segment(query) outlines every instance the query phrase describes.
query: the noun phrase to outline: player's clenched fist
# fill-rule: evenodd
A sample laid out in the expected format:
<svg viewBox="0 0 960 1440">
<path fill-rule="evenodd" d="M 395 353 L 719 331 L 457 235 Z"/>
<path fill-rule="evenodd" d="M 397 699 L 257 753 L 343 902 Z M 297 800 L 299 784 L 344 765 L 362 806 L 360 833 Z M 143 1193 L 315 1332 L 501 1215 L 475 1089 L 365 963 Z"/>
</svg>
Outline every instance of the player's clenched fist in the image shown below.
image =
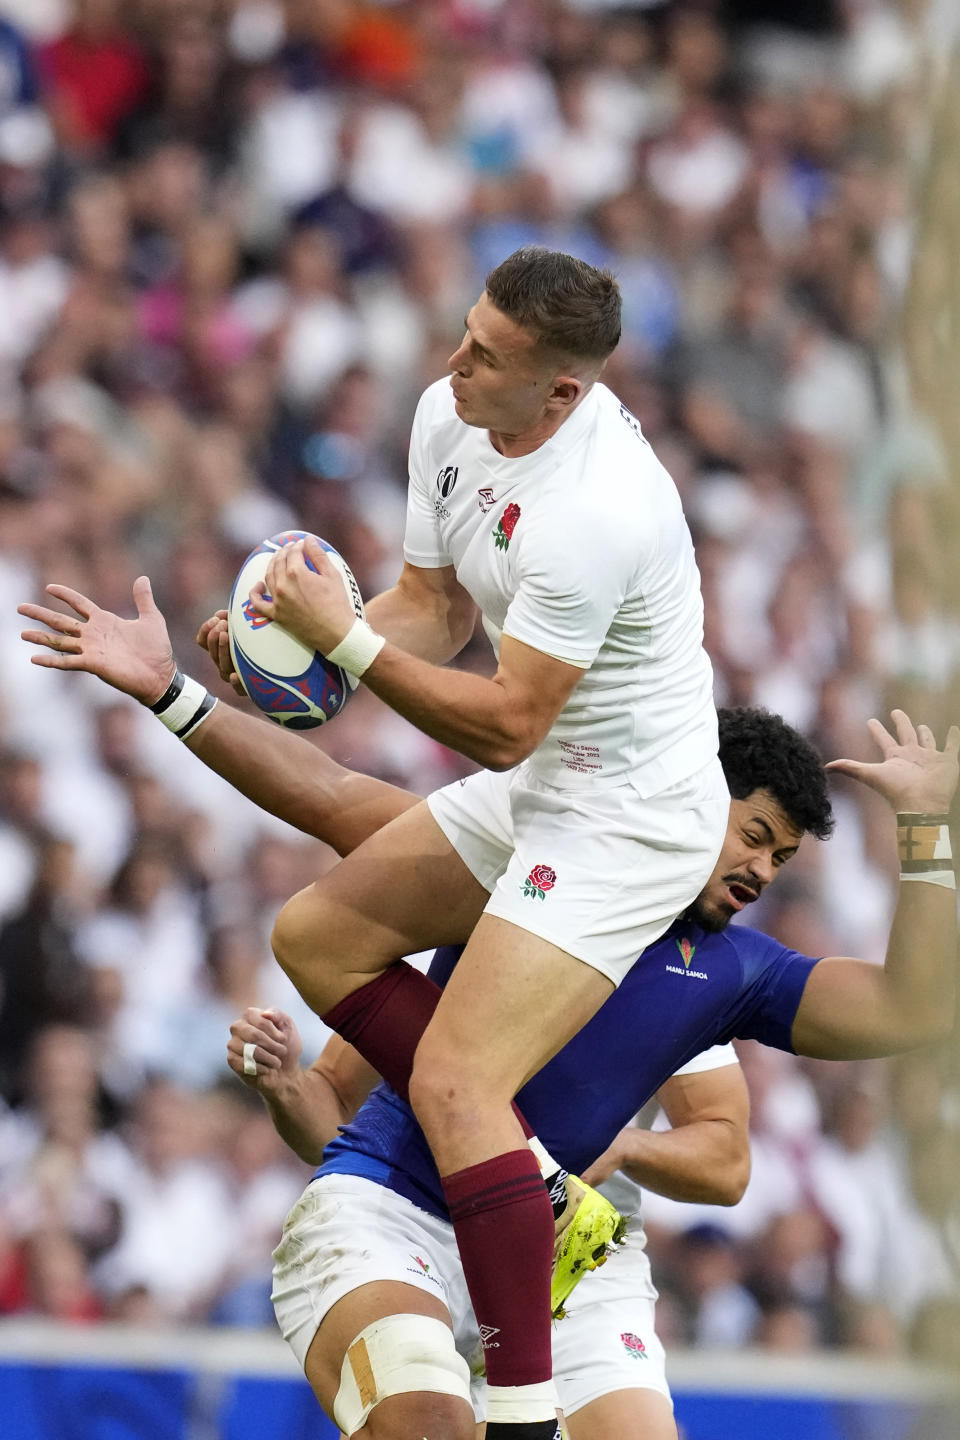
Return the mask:
<svg viewBox="0 0 960 1440">
<path fill-rule="evenodd" d="M 299 1073 L 302 1041 L 296 1026 L 290 1016 L 277 1009 L 262 1010 L 256 1007 L 248 1007 L 241 1018 L 231 1024 L 226 1056 L 230 1067 L 248 1086 L 264 1093 L 270 1093 L 291 1076 Z"/>
</svg>

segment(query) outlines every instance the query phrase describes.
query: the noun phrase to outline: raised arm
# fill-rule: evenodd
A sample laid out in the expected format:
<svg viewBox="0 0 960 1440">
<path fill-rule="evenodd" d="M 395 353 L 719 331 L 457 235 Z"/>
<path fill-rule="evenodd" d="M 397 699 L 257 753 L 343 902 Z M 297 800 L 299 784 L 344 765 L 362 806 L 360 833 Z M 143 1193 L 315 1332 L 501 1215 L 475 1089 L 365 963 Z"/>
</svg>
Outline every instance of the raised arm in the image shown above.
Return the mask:
<svg viewBox="0 0 960 1440">
<path fill-rule="evenodd" d="M 735 1064 L 696 1073 L 675 1075 L 660 1088 L 657 1097 L 672 1127 L 665 1131 L 653 1131 L 630 1125 L 620 1132 L 612 1146 L 582 1176 L 587 1183 L 597 1185 L 619 1169 L 644 1188 L 676 1200 L 728 1206 L 740 1201 L 750 1175 L 748 1091 L 740 1066 Z"/>
<path fill-rule="evenodd" d="M 280 1010 L 249 1008 L 231 1025 L 227 1051 L 228 1064 L 237 1076 L 262 1096 L 281 1139 L 302 1159 L 313 1166 L 321 1163 L 324 1146 L 335 1137 L 339 1126 L 349 1123 L 379 1077 L 349 1044 L 333 1034 L 321 1054 L 308 1069 L 301 1066 L 302 1042 L 293 1020 Z"/>
<path fill-rule="evenodd" d="M 416 803 L 418 798 L 387 783 L 342 768 L 303 737 L 252 714 L 220 703 L 183 742 L 209 767 L 262 808 L 346 854 L 391 819 Z M 66 586 L 49 585 L 46 592 L 72 609 L 71 614 L 28 603 L 18 607 L 19 613 L 47 629 L 22 631 L 22 638 L 38 648 L 31 662 L 42 667 L 88 672 L 148 706 L 164 694 L 177 668 L 163 616 L 155 604 L 149 580 L 141 576 L 133 585 L 136 619 L 123 619 Z"/>
<path fill-rule="evenodd" d="M 902 869 L 896 908 L 883 967 L 850 957 L 823 958 L 811 971 L 791 1030 L 796 1052 L 816 1058 L 850 1059 L 889 1055 L 942 1039 L 951 1032 L 955 1011 L 957 946 L 957 901 L 946 817 L 957 790 L 960 729 L 951 726 L 943 752 L 937 750 L 932 732 L 924 725 L 915 728 L 903 711 L 893 711 L 896 739 L 875 719 L 868 726 L 884 758 L 873 764 L 844 759 L 831 762 L 827 769 L 850 776 L 885 796 L 896 816 Z"/>
<path fill-rule="evenodd" d="M 259 717 L 219 704 L 204 723 L 183 742 L 202 762 L 260 807 L 331 846 L 340 856 L 348 854 L 377 830 L 420 801 L 418 796 L 377 779 L 342 767 L 306 739 Z"/>
<path fill-rule="evenodd" d="M 363 682 L 379 697 L 426 734 L 491 770 L 507 770 L 528 756 L 545 737 L 582 674 L 582 669 L 503 635 L 497 672 L 492 679 L 441 666 L 410 653 L 388 637 L 373 659 L 364 659 Z M 362 629 L 365 623 L 355 619 L 338 575 L 314 540 L 309 539 L 285 546 L 272 557 L 265 581 L 251 591 L 251 603 L 261 613 L 280 622 L 309 645 L 350 668 L 343 643 L 354 625 Z M 393 591 L 371 603 L 370 620 L 390 619 Z M 426 573 L 408 565 L 404 575 L 421 576 Z"/>
<path fill-rule="evenodd" d="M 432 664 L 442 665 L 458 654 L 472 635 L 477 612 L 473 601 L 457 580 L 453 566 L 432 568 L 416 567 L 406 563 L 396 584 L 366 604 L 366 616 L 379 633 L 406 652 Z M 208 651 L 222 678 L 231 684 L 238 694 L 245 695 L 244 687 L 233 669 L 226 610 L 220 610 L 201 626 L 197 639 L 199 645 Z"/>
</svg>

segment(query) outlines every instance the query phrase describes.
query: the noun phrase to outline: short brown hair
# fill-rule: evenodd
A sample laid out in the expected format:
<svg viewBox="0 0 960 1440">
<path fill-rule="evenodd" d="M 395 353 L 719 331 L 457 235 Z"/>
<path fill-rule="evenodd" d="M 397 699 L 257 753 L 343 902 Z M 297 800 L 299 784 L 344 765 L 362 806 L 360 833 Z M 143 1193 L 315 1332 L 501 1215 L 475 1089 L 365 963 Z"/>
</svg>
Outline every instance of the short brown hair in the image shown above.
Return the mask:
<svg viewBox="0 0 960 1440">
<path fill-rule="evenodd" d="M 492 303 L 518 325 L 536 335 L 541 347 L 580 359 L 605 360 L 617 346 L 621 332 L 621 294 L 615 276 L 567 253 L 530 245 L 513 252 L 488 275 L 485 290 Z"/>
</svg>

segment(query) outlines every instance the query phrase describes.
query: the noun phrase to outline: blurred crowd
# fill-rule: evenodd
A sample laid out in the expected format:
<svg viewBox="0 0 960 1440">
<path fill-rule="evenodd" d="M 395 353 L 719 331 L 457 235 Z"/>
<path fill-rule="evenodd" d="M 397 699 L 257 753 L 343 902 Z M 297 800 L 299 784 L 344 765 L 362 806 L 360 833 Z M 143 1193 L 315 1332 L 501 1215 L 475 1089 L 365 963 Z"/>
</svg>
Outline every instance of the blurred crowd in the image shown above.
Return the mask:
<svg viewBox="0 0 960 1440">
<path fill-rule="evenodd" d="M 307 1172 L 278 1141 L 260 1104 L 224 1067 L 228 1024 L 249 1004 L 277 1004 L 296 1016 L 310 1058 L 325 1036 L 271 961 L 267 936 L 280 903 L 334 859 L 328 850 L 263 815 L 209 773 L 145 711 L 94 681 L 30 666 L 14 607 L 56 579 L 127 615 L 134 577 L 149 573 L 182 663 L 233 704 L 192 637 L 226 598 L 242 556 L 264 536 L 300 524 L 338 546 L 371 596 L 398 574 L 405 499 L 405 448 L 418 392 L 441 373 L 489 268 L 522 243 L 545 243 L 612 267 L 624 288 L 625 332 L 607 376 L 677 480 L 698 548 L 718 702 L 768 705 L 811 736 L 825 755 L 870 756 L 864 721 L 898 703 L 939 733 L 960 713 L 960 569 L 950 557 L 958 503 L 936 435 L 914 410 L 899 324 L 918 244 L 915 200 L 925 94 L 954 11 L 937 0 L 720 0 L 700 4 L 571 0 L 0 0 L 0 1314 L 269 1325 L 269 1250 Z M 741 1052 L 753 1096 L 754 1179 L 740 1207 L 702 1212 L 650 1198 L 649 1225 L 666 1342 L 958 1355 L 960 1089 L 951 1051 L 863 1065 L 807 1065 L 748 1043 Z M 802 951 L 883 957 L 897 874 L 890 821 L 876 796 L 836 783 L 837 837 L 804 848 L 751 919 Z M 343 761 L 425 793 L 465 767 L 361 690 L 317 743 Z M 490 666 L 482 637 L 460 663 Z"/>
</svg>

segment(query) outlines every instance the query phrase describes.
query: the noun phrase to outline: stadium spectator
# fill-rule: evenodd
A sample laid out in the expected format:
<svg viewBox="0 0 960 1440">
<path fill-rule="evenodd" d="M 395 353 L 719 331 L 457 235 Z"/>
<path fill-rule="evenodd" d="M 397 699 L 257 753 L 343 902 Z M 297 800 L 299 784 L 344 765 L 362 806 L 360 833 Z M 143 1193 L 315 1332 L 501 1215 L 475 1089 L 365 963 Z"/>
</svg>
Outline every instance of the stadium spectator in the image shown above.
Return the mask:
<svg viewBox="0 0 960 1440">
<path fill-rule="evenodd" d="M 11 1095 L 26 1055 L 37 1032 L 59 1022 L 90 1023 L 93 1013 L 90 974 L 76 952 L 73 933 L 78 901 L 74 851 L 69 841 L 40 833 L 34 837 L 36 873 L 24 905 L 0 927 L 0 1093 Z"/>
<path fill-rule="evenodd" d="M 120 1209 L 119 1241 L 100 1259 L 95 1273 L 98 1286 L 112 1305 L 135 1289 L 146 1291 L 157 1311 L 167 1321 L 204 1317 L 228 1277 L 235 1254 L 239 1224 L 229 1182 L 212 1145 L 203 1100 L 166 1081 L 151 1081 L 138 1096 L 131 1118 L 130 1143 L 134 1166 Z M 177 1255 L 177 1265 L 170 1265 L 171 1255 Z"/>
<path fill-rule="evenodd" d="M 40 48 L 39 65 L 44 96 L 60 142 L 69 153 L 79 156 L 105 148 L 114 139 L 118 126 L 145 94 L 149 81 L 149 71 L 144 54 L 124 24 L 119 0 L 77 0 L 75 22 L 64 34 Z"/>
</svg>

